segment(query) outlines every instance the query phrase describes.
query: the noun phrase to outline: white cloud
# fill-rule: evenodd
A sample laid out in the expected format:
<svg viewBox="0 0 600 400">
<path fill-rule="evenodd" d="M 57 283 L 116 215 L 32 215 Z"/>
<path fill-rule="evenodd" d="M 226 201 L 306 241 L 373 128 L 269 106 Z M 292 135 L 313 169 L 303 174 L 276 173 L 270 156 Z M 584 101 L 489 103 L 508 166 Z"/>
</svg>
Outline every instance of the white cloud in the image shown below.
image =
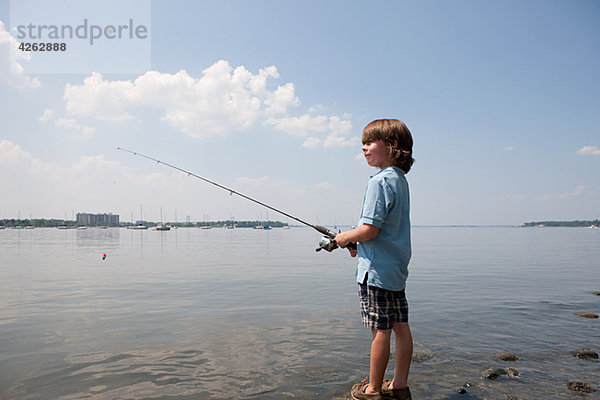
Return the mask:
<svg viewBox="0 0 600 400">
<path fill-rule="evenodd" d="M 54 117 L 54 111 L 50 109 L 46 109 L 42 112 L 44 113 L 37 119 L 42 122 L 47 122 L 53 119 Z"/>
<path fill-rule="evenodd" d="M 514 146 L 507 146 L 505 149 L 505 151 L 512 151 L 516 149 L 516 147 Z"/>
<path fill-rule="evenodd" d="M 39 175 L 49 171 L 59 174 L 63 174 L 63 171 L 58 171 L 56 165 L 51 163 L 45 163 L 40 160 L 35 158 L 32 154 L 24 150 L 16 144 L 8 140 L 0 140 L 0 164 L 2 172 L 6 174 L 8 179 L 4 182 L 12 182 L 16 184 L 21 184 L 22 180 L 20 179 L 5 167 L 12 166 L 16 166 L 20 173 L 31 175 Z"/>
<path fill-rule="evenodd" d="M 328 118 L 324 115 L 312 116 L 308 114 L 305 114 L 299 117 L 292 117 L 272 118 L 267 121 L 267 123 L 276 127 L 277 129 L 296 136 L 305 137 L 310 135 L 310 133 L 323 132 L 327 129 Z"/>
<path fill-rule="evenodd" d="M 247 177 L 237 177 L 231 187 L 232 189 L 240 192 L 240 193 L 253 196 L 254 195 L 260 196 L 260 198 L 265 199 L 271 196 L 271 195 L 279 190 L 283 190 L 287 192 L 288 188 L 288 184 L 282 181 L 276 181 L 268 176 L 264 176 L 255 178 Z"/>
<path fill-rule="evenodd" d="M 255 189 L 259 189 L 264 187 L 268 185 L 273 185 L 274 183 L 267 175 L 262 177 L 256 178 L 244 177 L 240 177 L 236 179 L 236 186 L 242 186 L 248 188 L 250 187 Z"/>
<path fill-rule="evenodd" d="M 549 201 L 560 200 L 566 200 L 580 197 L 582 195 L 586 192 L 586 187 L 583 185 L 578 185 L 573 191 L 561 193 L 547 193 L 537 199 L 537 200 L 545 202 Z"/>
<path fill-rule="evenodd" d="M 63 98 L 66 102 L 66 111 L 71 115 L 90 116 L 100 120 L 106 120 L 116 122 L 133 118 L 123 109 L 133 104 L 132 97 L 134 96 L 132 83 L 128 81 L 116 81 L 112 82 L 104 81 L 99 73 L 94 73 L 90 76 L 85 78 L 82 86 L 67 84 Z"/>
<path fill-rule="evenodd" d="M 286 113 L 288 108 L 294 106 L 300 106 L 300 101 L 295 95 L 295 89 L 293 84 L 289 83 L 279 87 L 273 93 L 267 93 L 267 99 L 263 102 L 267 105 L 266 112 L 267 115 L 274 115 Z"/>
<path fill-rule="evenodd" d="M 324 111 L 325 109 L 325 108 L 322 104 L 318 104 L 308 108 L 308 112 L 311 113 L 320 113 Z"/>
<path fill-rule="evenodd" d="M 0 162 L 7 163 L 16 163 L 24 161 L 30 161 L 32 158 L 31 154 L 22 150 L 19 146 L 12 142 L 8 140 L 0 140 Z"/>
<path fill-rule="evenodd" d="M 310 148 L 314 148 L 322 146 L 323 142 L 321 139 L 314 137 L 308 137 L 302 145 L 303 147 Z"/>
<path fill-rule="evenodd" d="M 73 138 L 77 139 L 86 140 L 90 139 L 95 129 L 91 127 L 80 125 L 75 119 L 69 118 L 58 118 L 54 123 L 55 127 L 62 128 L 75 134 Z"/>
<path fill-rule="evenodd" d="M 81 191 L 86 188 L 81 184 L 87 182 L 97 182 L 100 178 L 105 179 L 113 173 L 124 175 L 132 176 L 130 168 L 123 165 L 118 162 L 105 160 L 104 155 L 90 156 L 82 156 L 75 162 L 71 165 L 62 165 L 41 160 L 37 158 L 29 152 L 24 150 L 18 145 L 8 140 L 0 140 L 0 161 L 1 169 L 15 168 L 24 171 L 22 177 L 29 176 L 38 176 L 42 178 L 41 180 L 52 185 L 60 182 L 64 182 L 68 181 L 73 183 L 75 187 L 81 185 Z"/>
<path fill-rule="evenodd" d="M 599 148 L 596 146 L 584 146 L 577 151 L 577 154 L 582 155 L 600 155 L 600 148 Z"/>
<path fill-rule="evenodd" d="M 266 121 L 267 124 L 272 125 L 277 129 L 293 135 L 307 138 L 303 144 L 304 147 L 313 147 L 321 146 L 329 147 L 350 146 L 358 144 L 358 137 L 349 136 L 352 128 L 352 124 L 347 114 L 342 117 L 319 115 L 313 116 L 309 114 L 305 114 L 299 117 L 292 117 L 270 118 Z"/>
<path fill-rule="evenodd" d="M 270 90 L 269 80 L 280 78 L 276 66 L 265 67 L 254 75 L 242 66 L 234 68 L 226 61 L 221 60 L 204 70 L 201 77 L 195 78 L 183 70 L 173 74 L 150 71 L 138 77 L 133 81 L 107 81 L 97 72 L 85 78 L 82 85 L 67 84 L 64 95 L 67 113 L 72 116 L 91 117 L 96 119 L 117 122 L 133 119 L 134 108 L 142 106 L 156 109 L 162 114 L 161 119 L 190 136 L 199 139 L 225 135 L 234 132 L 240 132 L 264 123 L 289 134 L 308 138 L 304 145 L 308 147 L 319 145 L 329 147 L 355 145 L 358 139 L 348 137 L 352 127 L 349 115 L 337 116 L 303 114 L 298 117 L 289 115 L 290 109 L 300 105 L 293 83 L 287 83 Z M 323 108 L 317 105 L 313 110 Z"/>
<path fill-rule="evenodd" d="M 525 195 L 517 194 L 503 194 L 498 197 L 502 200 L 503 200 L 515 202 L 522 202 L 528 199 L 527 198 Z"/>
<path fill-rule="evenodd" d="M 25 75 L 23 66 L 17 61 L 20 60 L 28 61 L 31 57 L 30 52 L 22 51 L 18 49 L 19 43 L 10 34 L 6 29 L 3 21 L 0 21 L 0 80 L 6 82 L 10 85 L 22 90 L 34 89 L 41 86 L 40 80 L 36 77 L 32 78 Z"/>
<path fill-rule="evenodd" d="M 0 179 L 4 184 L 3 211 L 20 209 L 29 211 L 40 217 L 63 217 L 63 212 L 72 211 L 114 212 L 124 205 L 137 209 L 142 199 L 154 199 L 166 192 L 170 196 L 182 188 L 181 181 L 185 179 L 185 175 L 176 173 L 169 175 L 158 173 L 147 175 L 137 173 L 129 167 L 119 162 L 105 159 L 103 155 L 85 155 L 69 164 L 60 164 L 44 161 L 9 140 L 0 140 Z"/>
<path fill-rule="evenodd" d="M 277 115 L 287 112 L 289 107 L 298 105 L 299 101 L 294 93 L 294 86 L 290 82 L 271 91 L 267 89 L 267 79 L 278 78 L 277 69 L 273 66 L 262 69 L 255 76 L 242 66 L 233 69 L 226 61 L 219 61 L 203 71 L 201 78 L 194 78 L 184 71 L 180 71 L 174 74 L 150 71 L 140 76 L 134 81 L 106 81 L 100 74 L 95 73 L 85 79 L 82 85 L 67 85 L 64 96 L 67 112 L 72 115 L 87 116 L 102 120 L 117 122 L 133 118 L 128 111 L 137 106 L 148 106 L 163 112 L 161 119 L 192 137 L 200 139 L 227 134 L 232 131 L 242 131 L 254 125 L 258 120 L 266 115 Z"/>
<path fill-rule="evenodd" d="M 79 122 L 72 118 L 59 118 L 55 120 L 55 112 L 50 109 L 45 109 L 42 114 L 38 119 L 39 121 L 44 122 L 48 122 L 54 119 L 54 126 L 60 129 L 67 134 L 70 138 L 78 140 L 89 140 L 94 132 L 95 132 L 95 128 L 87 126 L 81 125 Z"/>
<path fill-rule="evenodd" d="M 579 185 L 571 191 L 567 192 L 557 193 L 548 193 L 541 195 L 535 196 L 531 196 L 520 194 L 503 194 L 499 196 L 499 199 L 514 202 L 543 202 L 560 201 L 573 199 L 578 198 L 586 194 L 587 191 L 585 185 Z"/>
<path fill-rule="evenodd" d="M 5 218 L 18 213 L 36 218 L 71 218 L 76 212 L 111 212 L 120 215 L 121 221 L 140 220 L 140 205 L 143 204 L 143 219 L 158 221 L 162 207 L 164 221 L 174 221 L 177 209 L 180 221 L 185 220 L 187 214 L 194 221 L 235 217 L 239 219 L 262 219 L 267 218 L 286 220 L 283 216 L 265 208 L 198 180 L 183 173 L 166 168 L 154 167 L 153 163 L 132 163 L 130 158 L 124 156 L 123 161 L 111 160 L 100 154 L 83 155 L 69 162 L 54 163 L 42 159 L 8 140 L 0 140 L 0 180 L 3 184 L 2 213 Z M 314 215 L 314 210 L 328 205 L 332 197 L 323 195 L 323 190 L 340 190 L 327 182 L 322 182 L 315 187 L 303 187 L 301 183 L 276 180 L 268 176 L 244 177 L 229 181 L 220 177 L 215 177 L 216 181 L 237 191 L 284 211 L 303 218 Z M 122 157 L 118 152 L 115 157 Z"/>
<path fill-rule="evenodd" d="M 86 186 L 88 185 L 92 186 L 96 182 L 106 181 L 107 177 L 118 175 L 126 177 L 133 177 L 134 175 L 129 168 L 116 161 L 108 160 L 102 155 L 97 155 L 91 156 L 83 155 L 75 162 L 66 168 L 66 172 L 70 179 Z M 147 181 L 150 176 L 138 176 L 139 179 Z M 163 174 L 158 174 L 162 176 Z"/>
<path fill-rule="evenodd" d="M 326 181 L 314 185 L 314 187 L 316 190 L 327 191 L 332 191 L 336 189 L 336 187 L 330 183 Z"/>
</svg>

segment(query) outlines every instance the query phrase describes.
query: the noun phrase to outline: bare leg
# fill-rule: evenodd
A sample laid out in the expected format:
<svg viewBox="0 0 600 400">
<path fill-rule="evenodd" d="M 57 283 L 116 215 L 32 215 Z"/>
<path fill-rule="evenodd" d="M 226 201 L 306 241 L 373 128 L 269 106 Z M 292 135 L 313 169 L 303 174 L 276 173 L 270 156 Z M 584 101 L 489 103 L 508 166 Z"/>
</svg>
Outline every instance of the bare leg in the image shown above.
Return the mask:
<svg viewBox="0 0 600 400">
<path fill-rule="evenodd" d="M 408 378 L 411 361 L 413 350 L 413 342 L 411 332 L 408 323 L 402 323 L 396 322 L 393 326 L 393 330 L 395 334 L 396 345 L 395 350 L 395 365 L 394 378 L 392 382 L 392 388 L 403 388 L 408 386 L 407 382 Z"/>
<path fill-rule="evenodd" d="M 370 374 L 369 385 L 364 392 L 368 393 L 376 393 L 381 391 L 381 387 L 389 359 L 390 349 L 391 330 L 380 330 L 372 329 L 373 339 L 371 347 L 370 362 Z"/>
</svg>

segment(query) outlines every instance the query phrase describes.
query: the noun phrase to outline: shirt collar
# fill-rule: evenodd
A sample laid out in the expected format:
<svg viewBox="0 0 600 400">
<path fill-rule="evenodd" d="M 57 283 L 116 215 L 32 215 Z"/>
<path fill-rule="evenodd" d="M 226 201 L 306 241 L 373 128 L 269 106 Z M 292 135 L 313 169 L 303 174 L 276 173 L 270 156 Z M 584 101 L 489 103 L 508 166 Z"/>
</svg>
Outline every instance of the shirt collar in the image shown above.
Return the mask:
<svg viewBox="0 0 600 400">
<path fill-rule="evenodd" d="M 388 167 L 381 169 L 377 172 L 371 176 L 371 178 L 389 169 L 391 169 L 401 176 L 405 176 L 405 172 L 400 168 L 395 166 L 388 166 Z"/>
</svg>

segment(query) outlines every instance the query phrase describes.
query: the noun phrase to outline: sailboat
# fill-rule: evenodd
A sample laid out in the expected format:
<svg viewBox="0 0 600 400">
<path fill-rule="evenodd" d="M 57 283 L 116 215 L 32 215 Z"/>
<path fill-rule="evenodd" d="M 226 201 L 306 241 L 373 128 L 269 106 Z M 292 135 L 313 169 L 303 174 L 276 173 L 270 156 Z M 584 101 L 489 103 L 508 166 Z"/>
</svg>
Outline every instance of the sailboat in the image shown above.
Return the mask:
<svg viewBox="0 0 600 400">
<path fill-rule="evenodd" d="M 147 226 L 143 224 L 143 218 L 142 205 L 140 205 L 140 220 L 138 225 L 136 225 L 128 226 L 127 229 L 140 230 L 145 230 L 149 228 Z M 132 212 L 132 216 L 133 218 L 133 214 Z"/>
<path fill-rule="evenodd" d="M 140 230 L 145 230 L 149 228 L 146 225 L 140 224 L 138 225 L 127 227 L 127 229 Z"/>
<path fill-rule="evenodd" d="M 236 225 L 235 224 L 235 220 L 233 216 L 231 216 L 230 219 L 231 223 L 229 224 L 224 224 L 224 228 L 227 229 L 235 229 Z"/>
<path fill-rule="evenodd" d="M 154 226 L 154 230 L 161 231 L 166 231 L 170 230 L 170 226 L 166 225 L 163 224 L 162 219 L 162 206 L 160 209 L 161 221 L 155 228 Z"/>
<path fill-rule="evenodd" d="M 201 225 L 200 229 L 205 230 L 211 229 L 213 227 L 209 224 L 207 224 L 206 219 L 206 214 L 204 214 L 204 222 L 202 226 Z"/>
</svg>

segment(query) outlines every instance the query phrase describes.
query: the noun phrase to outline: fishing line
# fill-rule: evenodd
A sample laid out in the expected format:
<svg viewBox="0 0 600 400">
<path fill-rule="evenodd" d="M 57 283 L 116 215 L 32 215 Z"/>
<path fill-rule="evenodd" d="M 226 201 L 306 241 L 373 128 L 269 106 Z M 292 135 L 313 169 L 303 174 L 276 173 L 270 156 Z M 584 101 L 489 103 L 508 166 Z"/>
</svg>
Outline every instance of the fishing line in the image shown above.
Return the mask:
<svg viewBox="0 0 600 400">
<path fill-rule="evenodd" d="M 281 214 L 300 223 L 308 226 L 327 236 L 323 238 L 319 241 L 319 247 L 316 251 L 324 250 L 331 251 L 337 247 L 337 244 L 334 240 L 336 233 L 322 226 L 318 225 L 312 224 L 292 215 L 251 197 L 194 173 L 174 165 L 138 152 L 119 147 L 117 149 L 131 154 L 135 156 L 139 156 L 174 169 L 191 176 L 218 187 L 228 192 L 232 195 L 234 194 Z"/>
</svg>

